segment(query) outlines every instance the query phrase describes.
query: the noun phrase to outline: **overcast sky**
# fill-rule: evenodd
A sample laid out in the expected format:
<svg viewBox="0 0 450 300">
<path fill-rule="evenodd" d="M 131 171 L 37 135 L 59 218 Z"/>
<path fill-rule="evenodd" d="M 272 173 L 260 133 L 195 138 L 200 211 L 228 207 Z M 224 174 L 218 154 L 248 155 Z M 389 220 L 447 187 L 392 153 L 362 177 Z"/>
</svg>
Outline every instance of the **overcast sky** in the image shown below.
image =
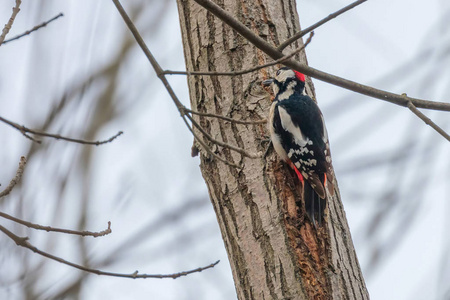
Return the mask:
<svg viewBox="0 0 450 300">
<path fill-rule="evenodd" d="M 130 36 L 111 1 L 66 0 L 23 1 L 20 12 L 8 37 L 21 33 L 61 12 L 65 16 L 27 37 L 0 47 L 0 116 L 36 129 L 51 119 L 48 131 L 100 140 L 110 137 L 120 130 L 126 133 L 112 143 L 99 147 L 88 147 L 46 139 L 38 146 L 7 125 L 0 124 L 1 165 L 0 182 L 4 187 L 13 176 L 20 156 L 30 154 L 23 184 L 9 197 L 0 201 L 1 210 L 42 225 L 101 230 L 111 221 L 114 233 L 106 237 L 92 239 L 31 232 L 0 219 L 0 224 L 21 235 L 28 235 L 36 246 L 59 256 L 105 270 L 117 272 L 172 273 L 204 266 L 220 259 L 220 264 L 211 270 L 175 280 L 132 280 L 91 275 L 82 278 L 80 299 L 236 299 L 231 273 L 215 216 L 198 166 L 199 160 L 190 156 L 192 137 L 184 126 L 174 106 L 143 55 L 134 43 L 125 43 Z M 449 299 L 450 277 L 448 225 L 450 160 L 448 143 L 408 110 L 313 80 L 318 100 L 326 119 L 337 178 L 357 252 L 372 299 Z M 394 92 L 437 101 L 449 101 L 450 63 L 449 1 L 443 0 L 420 1 L 416 0 L 371 0 L 319 28 L 307 50 L 308 61 L 312 67 L 352 80 Z M 81 272 L 54 262 L 38 265 L 43 261 L 0 235 L 0 299 L 24 299 L 26 290 L 38 299 L 51 298 L 80 278 Z M 165 69 L 185 70 L 176 1 L 123 1 L 125 9 L 137 16 L 136 22 L 151 50 Z M 302 27 L 306 27 L 351 2 L 347 1 L 304 1 L 298 1 L 298 10 Z M 186 78 L 173 76 L 170 81 L 180 99 L 189 105 Z M 449 113 L 423 111 L 449 133 L 450 129 Z M 7 23 L 15 0 L 0 2 L 0 23 Z"/>
</svg>

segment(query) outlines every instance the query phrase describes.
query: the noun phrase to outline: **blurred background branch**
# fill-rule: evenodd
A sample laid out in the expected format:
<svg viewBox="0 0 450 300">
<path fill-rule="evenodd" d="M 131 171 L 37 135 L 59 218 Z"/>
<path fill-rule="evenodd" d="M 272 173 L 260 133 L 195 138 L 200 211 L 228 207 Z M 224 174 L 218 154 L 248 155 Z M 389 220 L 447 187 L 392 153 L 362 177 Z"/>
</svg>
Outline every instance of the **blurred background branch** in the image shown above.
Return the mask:
<svg viewBox="0 0 450 300">
<path fill-rule="evenodd" d="M 128 133 L 105 148 L 89 147 L 45 139 L 41 145 L 30 142 L 4 126 L 0 126 L 0 141 L 2 147 L 0 182 L 9 182 L 16 169 L 15 161 L 20 154 L 28 158 L 27 174 L 9 195 L 0 199 L 1 211 L 34 223 L 75 229 L 98 228 L 110 219 L 115 225 L 114 234 L 94 242 L 81 238 L 52 238 L 47 234 L 12 225 L 11 232 L 32 238 L 36 247 L 87 266 L 118 271 L 126 269 L 150 269 L 161 274 L 169 269 L 184 270 L 219 259 L 227 260 L 218 228 L 198 167 L 198 160 L 189 157 L 192 140 L 151 70 L 123 24 L 112 3 L 78 1 L 26 1 L 10 32 L 20 34 L 61 11 L 66 15 L 51 26 L 1 47 L 0 77 L 2 116 L 44 132 L 56 132 L 90 141 L 114 134 L 118 127 Z M 449 290 L 448 243 L 445 226 L 449 209 L 448 171 L 450 167 L 447 142 L 404 109 L 363 100 L 361 96 L 315 81 L 317 97 L 327 121 L 336 172 L 356 246 L 372 299 L 446 299 Z M 449 62 L 450 31 L 447 25 L 450 9 L 448 1 L 434 0 L 428 3 L 404 0 L 397 2 L 372 1 L 316 30 L 314 41 L 307 49 L 310 64 L 338 75 L 400 94 L 404 92 L 422 99 L 448 100 L 450 74 L 445 66 Z M 52 263 L 16 246 L 1 235 L 0 299 L 97 299 L 101 297 L 113 299 L 137 298 L 149 295 L 157 299 L 234 299 L 235 292 L 227 263 L 222 263 L 208 273 L 190 276 L 188 280 L 141 282 L 92 276 Z M 176 8 L 170 1 L 125 1 L 127 10 L 145 40 L 154 45 L 153 54 L 168 69 L 180 70 L 184 66 Z M 301 3 L 299 14 L 303 24 L 312 24 L 343 7 L 346 3 L 329 1 L 324 3 Z M 170 77 L 170 82 L 185 107 L 188 99 L 185 78 Z M 448 114 L 431 111 L 429 116 L 445 130 L 450 126 Z M 5 1 L 0 4 L 0 20 L 10 19 L 11 2 Z"/>
<path fill-rule="evenodd" d="M 23 37 L 28 35 L 37 30 L 46 26 L 50 23 L 56 20 L 61 17 L 63 17 L 63 13 L 59 13 L 59 14 L 47 21 L 33 27 L 32 29 L 28 30 L 21 34 L 9 39 L 3 41 L 2 44 L 5 44 L 12 41 L 17 40 Z"/>
<path fill-rule="evenodd" d="M 24 126 L 11 121 L 4 118 L 0 116 L 0 121 L 9 125 L 14 128 L 18 130 L 27 138 L 38 143 L 42 142 L 28 135 L 28 133 L 39 136 L 43 136 L 53 138 L 59 140 L 64 140 L 70 142 L 78 143 L 88 145 L 96 145 L 96 146 L 111 142 L 124 133 L 120 131 L 111 137 L 106 140 L 100 141 L 90 141 L 78 139 L 71 138 L 59 135 L 60 134 L 53 134 L 36 130 L 30 129 Z"/>
<path fill-rule="evenodd" d="M 9 32 L 13 24 L 16 17 L 20 10 L 21 0 L 15 0 L 15 5 L 12 9 L 12 13 L 11 16 L 8 21 L 5 25 L 0 36 L 0 46 L 2 45 L 6 36 Z"/>
</svg>

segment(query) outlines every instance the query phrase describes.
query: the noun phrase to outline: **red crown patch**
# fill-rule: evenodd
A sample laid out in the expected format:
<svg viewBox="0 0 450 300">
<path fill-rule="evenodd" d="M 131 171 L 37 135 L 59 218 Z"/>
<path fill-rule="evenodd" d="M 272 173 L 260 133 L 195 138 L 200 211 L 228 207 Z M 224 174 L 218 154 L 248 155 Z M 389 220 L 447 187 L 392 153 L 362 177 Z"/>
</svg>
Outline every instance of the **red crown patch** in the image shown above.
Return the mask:
<svg viewBox="0 0 450 300">
<path fill-rule="evenodd" d="M 294 70 L 294 72 L 298 80 L 302 81 L 300 82 L 305 82 L 305 78 L 304 74 L 303 74 L 299 72 Z"/>
</svg>

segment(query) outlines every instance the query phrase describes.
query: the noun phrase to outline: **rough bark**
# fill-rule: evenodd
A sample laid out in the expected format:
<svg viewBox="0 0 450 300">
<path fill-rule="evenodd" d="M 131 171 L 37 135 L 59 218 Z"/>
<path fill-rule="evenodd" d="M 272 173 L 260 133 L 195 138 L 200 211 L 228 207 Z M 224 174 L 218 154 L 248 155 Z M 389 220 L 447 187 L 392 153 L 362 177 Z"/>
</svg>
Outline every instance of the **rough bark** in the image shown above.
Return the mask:
<svg viewBox="0 0 450 300">
<path fill-rule="evenodd" d="M 231 150 L 208 143 L 213 151 L 230 162 L 244 165 L 240 170 L 212 158 L 200 148 L 201 168 L 220 227 L 231 265 L 238 299 L 369 299 L 354 249 L 338 189 L 328 205 L 324 227 L 315 229 L 306 217 L 300 191 L 301 187 L 292 171 L 271 152 L 267 157 L 259 159 L 247 158 Z M 187 71 L 229 71 L 245 69 L 267 62 L 267 57 L 230 28 L 194 2 L 189 0 L 177 0 L 179 12 Z M 270 96 L 261 86 L 261 80 L 273 74 L 274 68 L 234 77 L 194 76 L 188 77 L 191 105 L 194 110 L 245 120 L 257 120 L 266 118 L 270 104 Z M 300 29 L 295 1 L 243 0 L 222 0 L 216 2 L 259 35 L 274 45 L 278 45 Z M 241 125 L 215 118 L 195 117 L 212 138 L 243 148 L 252 153 L 264 152 L 265 144 L 260 142 L 267 136 L 266 125 Z M 312 82 L 307 79 L 307 94 L 314 96 Z M 305 62 L 306 58 L 303 52 L 297 59 Z M 301 40 L 292 46 L 301 46 Z"/>
</svg>

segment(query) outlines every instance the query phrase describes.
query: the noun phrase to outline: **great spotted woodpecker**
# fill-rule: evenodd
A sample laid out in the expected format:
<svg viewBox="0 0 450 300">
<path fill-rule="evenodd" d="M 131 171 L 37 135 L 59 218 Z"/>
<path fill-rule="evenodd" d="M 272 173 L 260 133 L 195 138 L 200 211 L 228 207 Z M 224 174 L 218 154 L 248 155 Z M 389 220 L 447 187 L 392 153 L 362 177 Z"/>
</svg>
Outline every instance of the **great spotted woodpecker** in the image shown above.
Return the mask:
<svg viewBox="0 0 450 300">
<path fill-rule="evenodd" d="M 305 209 L 314 226 L 316 225 L 316 215 L 320 226 L 321 224 L 326 203 L 327 194 L 334 194 L 332 164 L 328 138 L 322 113 L 317 105 L 310 97 L 303 93 L 305 85 L 305 75 L 289 68 L 285 67 L 278 70 L 274 78 L 263 81 L 263 85 L 272 86 L 275 98 L 271 106 L 268 125 L 273 146 L 277 153 L 296 173 L 303 186 L 303 198 L 305 202 Z"/>
</svg>

